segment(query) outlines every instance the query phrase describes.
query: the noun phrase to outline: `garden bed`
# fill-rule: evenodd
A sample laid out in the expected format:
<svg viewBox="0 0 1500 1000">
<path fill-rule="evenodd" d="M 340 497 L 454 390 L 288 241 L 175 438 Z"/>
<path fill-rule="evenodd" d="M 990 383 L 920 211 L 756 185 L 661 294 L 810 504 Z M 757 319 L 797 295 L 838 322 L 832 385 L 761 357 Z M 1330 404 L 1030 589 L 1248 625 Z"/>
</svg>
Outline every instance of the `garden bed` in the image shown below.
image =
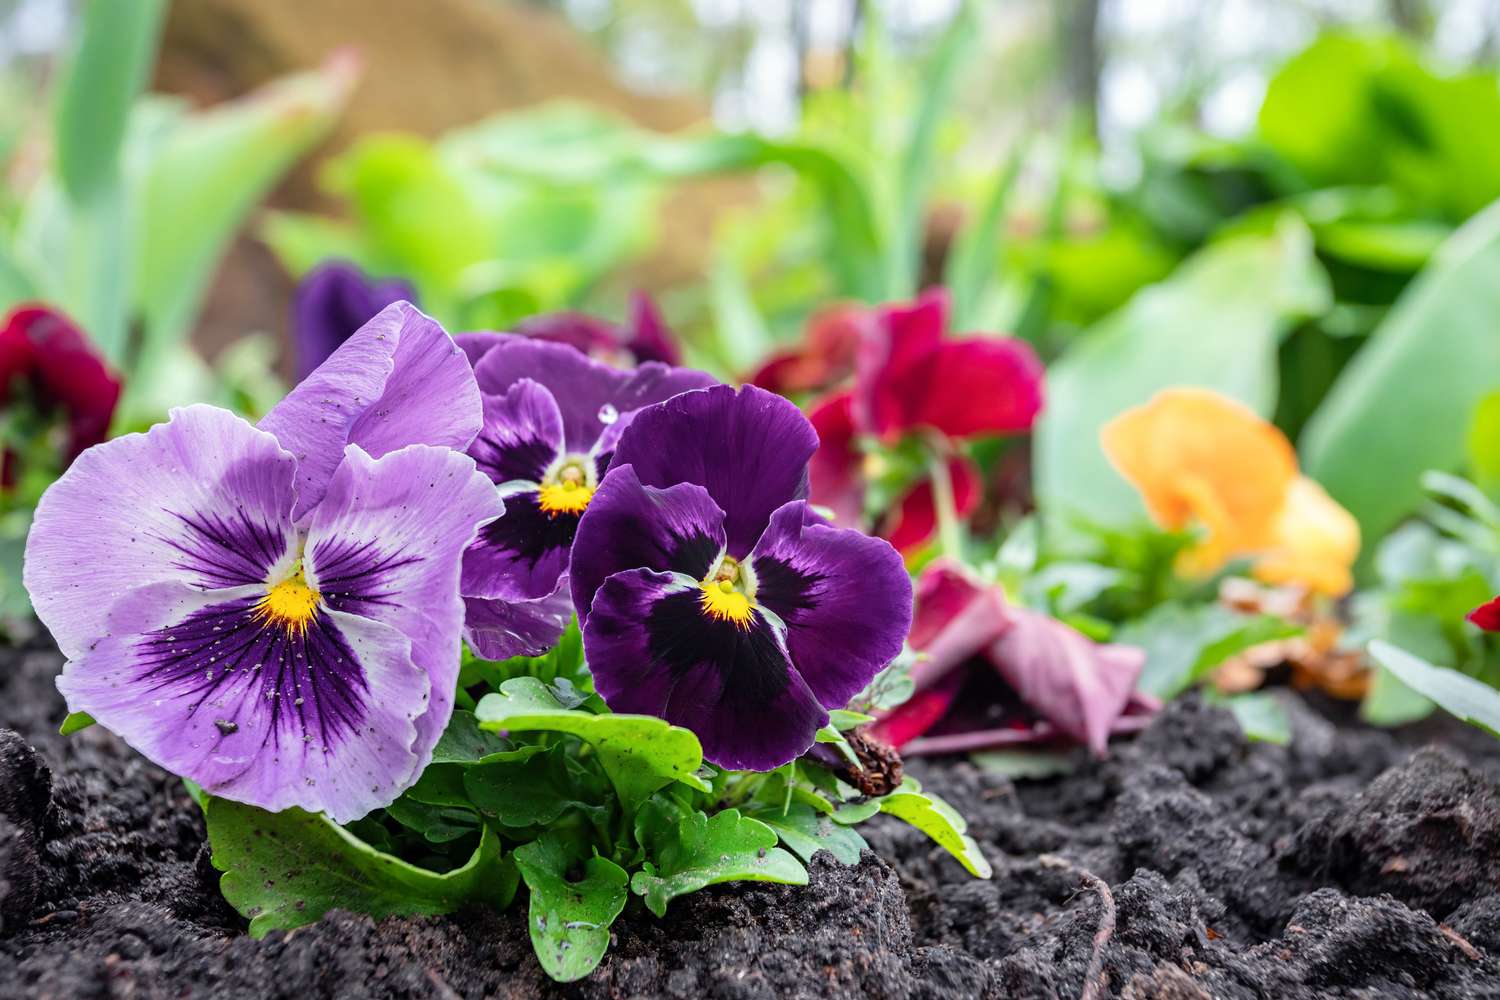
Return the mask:
<svg viewBox="0 0 1500 1000">
<path fill-rule="evenodd" d="M 1128 996 L 1133 997 L 1500 997 L 1500 790 L 1490 777 L 1500 769 L 1485 736 L 1447 722 L 1394 735 L 1296 710 L 1292 746 L 1247 745 L 1227 713 L 1182 700 L 1105 763 L 1085 763 L 1068 777 L 1016 784 L 963 763 L 913 763 L 912 770 L 965 814 L 996 870 L 993 881 L 977 882 L 914 830 L 889 823 L 868 832 L 880 856 L 845 869 L 820 856 L 808 888 L 722 886 L 676 901 L 664 921 L 633 907 L 616 926 L 615 941 L 599 970 L 579 984 L 554 985 L 535 963 L 519 906 L 506 913 L 381 921 L 336 912 L 311 927 L 254 941 L 218 894 L 199 815 L 180 784 L 97 727 L 64 739 L 55 734 L 65 710 L 51 683 L 61 659 L 49 649 L 31 649 L 0 662 L 0 728 L 0 777 L 0 996 L 531 997 L 974 997 Z"/>
</svg>

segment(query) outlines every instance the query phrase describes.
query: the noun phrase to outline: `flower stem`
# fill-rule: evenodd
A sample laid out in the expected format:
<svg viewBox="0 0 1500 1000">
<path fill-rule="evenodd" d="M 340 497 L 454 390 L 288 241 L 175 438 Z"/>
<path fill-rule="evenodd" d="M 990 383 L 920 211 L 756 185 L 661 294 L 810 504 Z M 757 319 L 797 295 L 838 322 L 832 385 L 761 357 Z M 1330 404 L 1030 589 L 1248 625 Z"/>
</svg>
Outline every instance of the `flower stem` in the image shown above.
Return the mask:
<svg viewBox="0 0 1500 1000">
<path fill-rule="evenodd" d="M 931 480 L 940 548 L 943 555 L 962 561 L 964 545 L 961 526 L 957 512 L 953 483 L 948 464 L 950 446 L 946 438 L 936 434 L 928 437 L 928 467 Z"/>
</svg>

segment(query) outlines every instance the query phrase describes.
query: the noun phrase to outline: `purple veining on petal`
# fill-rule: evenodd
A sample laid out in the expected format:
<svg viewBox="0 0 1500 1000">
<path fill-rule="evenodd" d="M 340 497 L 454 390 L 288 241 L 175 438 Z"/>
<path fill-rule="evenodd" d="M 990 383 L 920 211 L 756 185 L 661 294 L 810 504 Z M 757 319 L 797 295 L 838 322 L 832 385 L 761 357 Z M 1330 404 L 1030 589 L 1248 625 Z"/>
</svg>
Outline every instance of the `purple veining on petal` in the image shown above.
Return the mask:
<svg viewBox="0 0 1500 1000">
<path fill-rule="evenodd" d="M 725 545 L 723 514 L 700 486 L 684 483 L 664 490 L 642 486 L 631 465 L 614 466 L 599 488 L 580 521 L 571 559 L 572 597 L 581 622 L 586 621 L 595 592 L 613 573 L 639 568 L 683 574 L 694 580 L 704 577 Z"/>
<path fill-rule="evenodd" d="M 323 601 L 336 610 L 377 618 L 381 611 L 395 607 L 400 598 L 400 590 L 392 578 L 395 573 L 417 566 L 423 558 L 420 554 L 404 549 L 393 549 L 378 540 L 331 536 L 319 540 L 312 548 L 312 562 L 317 567 L 316 579 Z"/>
<path fill-rule="evenodd" d="M 247 598 L 202 608 L 180 622 L 159 628 L 136 640 L 139 691 L 143 697 L 159 695 L 166 688 L 197 703 L 193 713 L 206 712 L 231 722 L 246 712 L 245 698 L 263 699 L 270 719 L 259 751 L 281 746 L 283 741 L 313 742 L 325 749 L 352 735 L 365 718 L 368 684 L 351 648 L 324 613 L 318 611 L 303 629 L 290 629 L 257 616 L 255 598 Z"/>
<path fill-rule="evenodd" d="M 175 568 L 199 578 L 209 587 L 233 587 L 264 581 L 268 572 L 287 552 L 287 534 L 281 526 L 253 519 L 247 510 L 240 508 L 232 511 L 209 511 L 190 513 L 169 512 L 186 531 L 157 534 L 159 540 L 177 551 L 179 556 L 171 563 Z"/>
<path fill-rule="evenodd" d="M 539 494 L 533 489 L 506 495 L 504 514 L 484 527 L 465 555 L 461 589 L 466 597 L 535 600 L 553 593 L 569 564 L 569 556 L 580 521 L 579 515 L 566 512 L 546 513 L 539 506 Z"/>
<path fill-rule="evenodd" d="M 555 400 L 547 389 L 531 379 L 521 379 L 500 395 L 484 395 L 483 400 L 484 425 L 469 451 L 480 469 L 497 485 L 516 480 L 539 483 L 550 466 L 562 456 L 563 440 L 562 418 Z"/>
<path fill-rule="evenodd" d="M 693 731 L 702 742 L 705 759 L 727 768 L 771 769 L 798 756 L 814 743 L 816 731 L 829 721 L 826 711 L 790 663 L 784 643 L 773 626 L 757 613 L 746 627 L 703 614 L 700 589 L 669 574 L 634 569 L 608 578 L 595 597 L 583 637 L 597 690 L 614 711 L 654 714 Z"/>
</svg>

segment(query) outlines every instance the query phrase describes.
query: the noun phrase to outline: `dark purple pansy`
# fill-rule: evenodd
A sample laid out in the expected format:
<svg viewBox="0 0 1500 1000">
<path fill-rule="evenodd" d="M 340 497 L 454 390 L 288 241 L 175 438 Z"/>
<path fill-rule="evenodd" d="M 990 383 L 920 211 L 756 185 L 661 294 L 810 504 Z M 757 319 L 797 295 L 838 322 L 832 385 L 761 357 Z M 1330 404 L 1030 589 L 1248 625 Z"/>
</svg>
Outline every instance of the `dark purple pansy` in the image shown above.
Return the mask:
<svg viewBox="0 0 1500 1000">
<path fill-rule="evenodd" d="M 293 349 L 298 379 L 304 378 L 325 361 L 352 335 L 386 307 L 399 301 L 417 302 L 416 291 L 410 284 L 399 279 L 377 280 L 371 278 L 353 264 L 341 261 L 330 261 L 318 265 L 305 275 L 296 289 L 293 308 Z"/>
<path fill-rule="evenodd" d="M 505 515 L 485 526 L 465 557 L 462 586 L 469 612 L 466 636 L 479 654 L 492 659 L 541 653 L 556 642 L 572 613 L 567 582 L 569 555 L 579 521 L 609 465 L 614 445 L 637 409 L 716 382 L 705 373 L 650 362 L 628 372 L 597 361 L 566 345 L 501 334 L 462 334 L 456 339 L 475 362 L 475 375 L 483 397 L 483 426 L 469 451 L 505 501 Z"/>
<path fill-rule="evenodd" d="M 624 367 L 652 361 L 670 365 L 679 364 L 681 359 L 676 337 L 668 327 L 652 299 L 644 293 L 636 292 L 631 295 L 629 315 L 625 324 L 620 325 L 584 313 L 569 311 L 540 315 L 521 321 L 514 330 L 518 336 L 566 344 L 598 360 Z"/>
<path fill-rule="evenodd" d="M 819 442 L 797 406 L 760 388 L 716 386 L 640 410 L 620 437 L 613 463 L 579 524 L 572 555 L 572 595 L 597 690 L 614 711 L 653 714 L 697 733 L 707 760 L 727 768 L 772 769 L 807 751 L 832 708 L 841 707 L 900 652 L 912 617 L 912 586 L 900 558 L 887 542 L 826 524 L 806 504 L 809 460 Z"/>
<path fill-rule="evenodd" d="M 480 398 L 469 364 L 441 327 L 406 303 L 382 311 L 255 426 L 224 410 L 203 404 L 173 411 L 168 423 L 88 449 L 41 499 L 27 544 L 24 578 L 35 607 L 69 661 L 57 682 L 72 711 L 87 712 L 153 761 L 221 796 L 276 810 L 298 805 L 347 822 L 391 801 L 419 776 L 451 714 L 464 609 L 457 591 L 462 553 L 480 525 L 502 510 L 491 485 L 463 452 L 480 426 Z"/>
</svg>

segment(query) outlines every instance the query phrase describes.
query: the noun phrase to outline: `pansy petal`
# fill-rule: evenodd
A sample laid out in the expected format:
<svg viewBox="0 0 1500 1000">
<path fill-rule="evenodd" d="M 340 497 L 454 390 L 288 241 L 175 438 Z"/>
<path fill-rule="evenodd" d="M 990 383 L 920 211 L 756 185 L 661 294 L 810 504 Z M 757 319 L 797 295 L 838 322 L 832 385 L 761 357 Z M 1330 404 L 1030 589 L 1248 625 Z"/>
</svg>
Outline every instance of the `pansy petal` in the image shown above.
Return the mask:
<svg viewBox="0 0 1500 1000">
<path fill-rule="evenodd" d="M 779 508 L 751 555 L 750 564 L 757 582 L 755 600 L 785 622 L 787 647 L 799 673 L 824 706 L 837 709 L 869 684 L 877 672 L 900 654 L 912 620 L 912 586 L 902 560 L 890 544 L 854 530 L 805 523 L 806 501 L 794 501 Z"/>
<path fill-rule="evenodd" d="M 652 297 L 641 291 L 635 291 L 630 295 L 628 330 L 625 346 L 629 349 L 637 363 L 658 362 L 668 365 L 680 365 L 681 355 L 676 336 L 669 327 Z"/>
<path fill-rule="evenodd" d="M 466 356 L 472 367 L 477 367 L 484 355 L 498 345 L 518 338 L 513 334 L 484 331 L 455 333 L 452 338 Z"/>
<path fill-rule="evenodd" d="M 480 398 L 468 360 L 437 323 L 404 301 L 387 307 L 349 339 L 261 420 L 259 426 L 272 433 L 299 459 L 296 517 L 315 507 L 344 456 L 345 446 L 353 443 L 375 458 L 415 443 L 465 450 L 483 423 Z"/>
<path fill-rule="evenodd" d="M 483 400 L 484 425 L 468 451 L 480 469 L 497 485 L 517 480 L 539 483 L 548 468 L 562 453 L 563 437 L 562 418 L 552 394 L 539 384 L 529 379 L 522 379 L 500 395 L 484 395 Z"/>
<path fill-rule="evenodd" d="M 461 557 L 479 527 L 502 510 L 495 487 L 475 468 L 472 458 L 447 449 L 412 445 L 375 460 L 352 445 L 308 524 L 305 571 L 308 583 L 332 610 L 357 615 L 390 625 L 410 640 L 412 662 L 432 680 L 431 706 L 417 720 L 416 751 L 424 767 L 432 747 L 449 720 L 459 665 L 459 637 L 465 614 L 459 591 Z"/>
<path fill-rule="evenodd" d="M 573 614 L 568 578 L 564 576 L 552 594 L 535 600 L 500 600 L 465 598 L 466 611 L 464 637 L 478 655 L 491 660 L 501 660 L 517 656 L 540 656 L 556 645 Z"/>
<path fill-rule="evenodd" d="M 924 479 L 916 484 L 902 499 L 881 532 L 899 552 L 909 552 L 919 547 L 933 537 L 938 528 L 935 497 L 931 479 Z M 966 518 L 979 504 L 982 494 L 981 474 L 972 461 L 960 455 L 949 460 L 948 471 L 953 494 L 955 513 L 960 519 Z"/>
<path fill-rule="evenodd" d="M 637 568 L 681 574 L 696 580 L 705 577 L 725 545 L 724 515 L 702 487 L 685 482 L 662 490 L 642 485 L 631 465 L 616 465 L 605 478 L 582 517 L 573 548 L 570 575 L 573 602 L 581 622 L 586 620 L 594 593 L 610 575 Z"/>
<path fill-rule="evenodd" d="M 828 722 L 828 714 L 789 660 L 782 638 L 767 620 L 756 613 L 745 627 L 703 613 L 699 588 L 672 575 L 641 569 L 612 575 L 598 591 L 583 636 L 596 688 L 613 711 L 651 714 L 693 731 L 701 741 L 705 760 L 730 769 L 770 770 L 800 755 L 813 744 L 817 730 Z"/>
<path fill-rule="evenodd" d="M 201 784 L 207 792 L 275 811 L 294 806 L 325 813 L 345 823 L 394 800 L 416 777 L 421 762 L 412 747 L 418 719 L 432 698 L 428 677 L 411 662 L 410 641 L 393 627 L 325 608 L 300 630 L 269 622 L 256 613 L 257 587 L 208 595 L 172 582 L 139 590 L 115 607 L 109 634 L 67 666 L 57 682 L 72 711 L 86 712 L 158 765 Z"/>
<path fill-rule="evenodd" d="M 890 377 L 937 348 L 947 324 L 948 296 L 943 289 L 932 289 L 912 303 L 883 307 L 863 330 L 856 357 L 855 419 L 865 432 L 886 435 L 909 429 L 902 423 L 905 407 Z"/>
<path fill-rule="evenodd" d="M 627 372 L 588 357 L 566 344 L 519 338 L 492 347 L 476 367 L 475 375 L 483 392 L 497 394 L 527 377 L 550 389 L 562 414 L 567 451 L 588 454 L 605 429 L 623 413 L 665 400 L 681 392 L 716 384 L 716 380 L 702 372 L 649 363 Z"/>
<path fill-rule="evenodd" d="M 510 600 L 536 600 L 551 594 L 568 568 L 569 556 L 579 525 L 580 515 L 564 511 L 552 513 L 541 510 L 539 492 L 534 487 L 506 493 L 504 515 L 485 526 L 465 554 L 462 579 L 462 592 L 466 597 L 495 598 Z"/>
<path fill-rule="evenodd" d="M 1353 515 L 1331 498 L 1316 481 L 1300 475 L 1293 481 L 1275 528 L 1272 544 L 1254 563 L 1253 573 L 1256 578 L 1270 584 L 1301 584 L 1315 592 L 1340 598 L 1353 587 L 1352 569 L 1360 548 L 1360 528 Z"/>
<path fill-rule="evenodd" d="M 819 444 L 809 463 L 810 498 L 814 503 L 832 509 L 836 521 L 844 526 L 859 527 L 863 520 L 864 487 L 860 475 L 861 456 L 855 446 L 855 431 L 852 415 L 853 398 L 850 392 L 842 392 L 814 404 L 807 416 L 818 436 Z"/>
<path fill-rule="evenodd" d="M 0 351 L 0 393 L 4 392 L 17 367 L 34 367 L 35 384 L 31 387 L 42 405 L 60 407 L 70 429 L 64 461 L 70 461 L 85 449 L 105 440 L 121 390 L 120 380 L 109 368 L 81 330 L 64 315 L 48 307 L 39 305 L 18 307 L 7 317 L 4 331 L 0 333 L 0 343 L 12 345 Z"/>
<path fill-rule="evenodd" d="M 141 434 L 127 435 L 88 450 L 47 490 L 37 507 L 26 549 L 24 581 L 36 611 L 66 656 L 74 659 L 105 634 L 108 613 L 115 602 L 139 587 L 173 580 L 203 590 L 264 583 L 272 567 L 287 557 L 291 541 L 286 527 L 294 495 L 295 460 L 273 437 L 226 411 L 206 404 L 174 410 L 169 421 Z"/>
<path fill-rule="evenodd" d="M 351 263 L 336 260 L 323 263 L 314 268 L 298 283 L 293 304 L 293 346 L 299 380 L 311 373 L 356 331 L 386 307 L 398 301 L 415 302 L 417 293 L 409 283 L 399 280 L 374 281 Z"/>
<path fill-rule="evenodd" d="M 1498 596 L 1479 606 L 1465 616 L 1468 621 L 1485 631 L 1492 632 L 1500 632 L 1500 596 Z"/>
<path fill-rule="evenodd" d="M 736 390 L 726 385 L 683 394 L 639 413 L 623 435 L 613 458 L 616 465 L 633 464 L 637 478 L 647 486 L 666 487 L 685 482 L 702 486 L 724 513 L 728 551 L 737 558 L 749 553 L 778 506 L 808 496 L 808 463 L 818 446 L 817 434 L 795 404 L 751 385 Z"/>
<path fill-rule="evenodd" d="M 954 439 L 983 434 L 1023 433 L 1029 431 L 1042 409 L 1044 368 L 1030 344 L 1016 338 L 977 338 L 942 343 L 929 353 L 887 373 L 883 387 L 889 398 L 886 429 L 906 430 L 928 426 Z"/>
</svg>

